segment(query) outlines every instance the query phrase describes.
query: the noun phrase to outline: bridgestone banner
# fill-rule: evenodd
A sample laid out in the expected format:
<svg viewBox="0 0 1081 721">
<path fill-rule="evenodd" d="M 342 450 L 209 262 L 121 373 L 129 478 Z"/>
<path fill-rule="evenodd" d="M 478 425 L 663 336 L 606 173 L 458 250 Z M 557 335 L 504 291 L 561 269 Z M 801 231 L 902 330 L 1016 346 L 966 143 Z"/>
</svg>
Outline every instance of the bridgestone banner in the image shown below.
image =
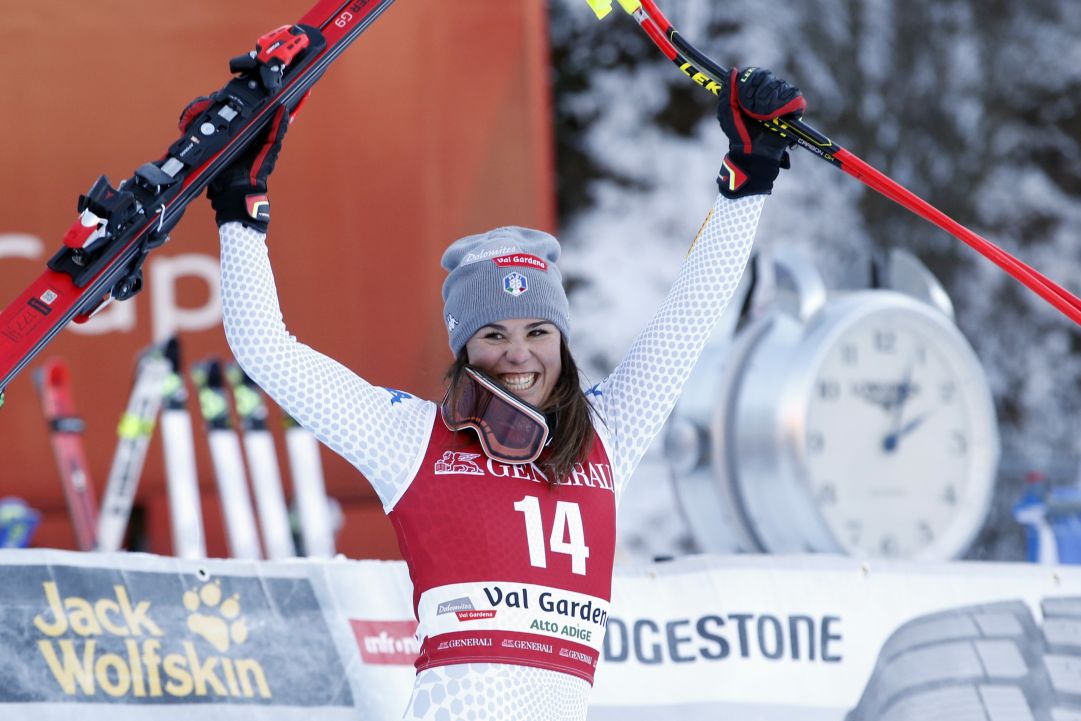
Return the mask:
<svg viewBox="0 0 1081 721">
<path fill-rule="evenodd" d="M 888 564 L 819 557 L 698 558 L 618 570 L 590 714 L 591 721 L 657 719 L 897 721 L 945 719 L 1059 721 L 1081 717 L 1081 570 L 1006 564 Z M 410 695 L 418 644 L 411 609 L 412 589 L 402 563 L 368 561 L 188 562 L 135 554 L 86 554 L 46 551 L 0 551 L 0 719 L 111 721 L 131 719 L 321 719 L 399 719 Z"/>
<path fill-rule="evenodd" d="M 704 557 L 620 571 L 616 579 L 606 639 L 591 706 L 590 721 L 633 721 L 644 719 L 779 721 L 976 721 L 1081 719 L 1081 568 L 977 563 L 929 564 L 870 562 L 824 557 L 746 557 Z"/>
</svg>

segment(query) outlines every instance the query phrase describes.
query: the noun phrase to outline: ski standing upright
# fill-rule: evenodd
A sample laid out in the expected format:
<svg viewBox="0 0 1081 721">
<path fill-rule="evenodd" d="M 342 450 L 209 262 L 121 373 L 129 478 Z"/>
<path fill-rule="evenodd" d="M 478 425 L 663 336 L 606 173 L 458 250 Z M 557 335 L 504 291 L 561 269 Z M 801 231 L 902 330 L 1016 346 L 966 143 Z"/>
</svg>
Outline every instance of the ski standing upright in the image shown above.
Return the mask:
<svg viewBox="0 0 1081 721">
<path fill-rule="evenodd" d="M 201 559 L 206 557 L 206 543 L 198 479 L 196 471 L 192 419 L 187 407 L 189 398 L 182 373 L 179 342 L 175 337 L 165 343 L 164 354 L 170 365 L 170 371 L 165 381 L 163 407 L 161 415 L 161 432 L 164 453 L 173 550 L 174 556 L 187 559 Z"/>
<path fill-rule="evenodd" d="M 117 429 L 118 442 L 102 502 L 97 531 L 98 550 L 110 552 L 119 550 L 122 546 L 145 461 L 147 452 L 161 407 L 166 380 L 170 372 L 170 365 L 159 348 L 153 347 L 141 354 L 137 364 L 132 393 Z"/>
<path fill-rule="evenodd" d="M 50 439 L 71 518 L 78 549 L 85 551 L 94 550 L 96 543 L 97 515 L 97 500 L 83 444 L 82 435 L 85 425 L 82 419 L 76 415 L 68 365 L 62 359 L 53 359 L 44 364 L 35 374 L 34 378 L 41 400 L 43 411 L 50 430 Z"/>
<path fill-rule="evenodd" d="M 239 366 L 234 363 L 229 365 L 226 374 L 233 393 L 235 406 L 243 435 L 243 442 L 250 472 L 264 545 L 268 559 L 295 558 L 296 554 L 273 436 L 268 426 L 268 408 L 264 394 Z"/>
<path fill-rule="evenodd" d="M 199 406 L 203 417 L 217 482 L 230 553 L 233 558 L 259 559 L 263 557 L 247 482 L 240 442 L 232 421 L 221 363 L 216 360 L 209 360 L 192 367 L 191 376 L 197 388 Z"/>
<path fill-rule="evenodd" d="M 326 493 L 318 440 L 313 434 L 288 415 L 283 413 L 283 419 L 296 507 L 299 522 L 300 538 L 303 554 L 308 557 L 321 558 L 331 558 L 336 554 L 334 526 L 330 511 L 330 502 Z"/>
</svg>

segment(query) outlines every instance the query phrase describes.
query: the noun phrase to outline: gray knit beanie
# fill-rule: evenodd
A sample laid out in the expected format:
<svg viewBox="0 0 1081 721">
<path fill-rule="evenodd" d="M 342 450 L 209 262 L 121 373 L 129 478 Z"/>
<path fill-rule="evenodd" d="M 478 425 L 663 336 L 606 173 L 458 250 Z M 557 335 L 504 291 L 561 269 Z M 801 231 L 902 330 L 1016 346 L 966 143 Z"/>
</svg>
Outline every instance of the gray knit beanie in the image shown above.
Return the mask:
<svg viewBox="0 0 1081 721">
<path fill-rule="evenodd" d="M 451 244 L 443 254 L 441 266 L 449 272 L 441 291 L 445 302 L 444 318 L 452 351 L 456 356 L 475 333 L 486 325 L 508 319 L 535 318 L 552 322 L 569 339 L 569 305 L 556 264 L 561 250 L 557 239 L 545 232 L 516 226 L 496 228 L 486 233 L 464 237 Z"/>
</svg>

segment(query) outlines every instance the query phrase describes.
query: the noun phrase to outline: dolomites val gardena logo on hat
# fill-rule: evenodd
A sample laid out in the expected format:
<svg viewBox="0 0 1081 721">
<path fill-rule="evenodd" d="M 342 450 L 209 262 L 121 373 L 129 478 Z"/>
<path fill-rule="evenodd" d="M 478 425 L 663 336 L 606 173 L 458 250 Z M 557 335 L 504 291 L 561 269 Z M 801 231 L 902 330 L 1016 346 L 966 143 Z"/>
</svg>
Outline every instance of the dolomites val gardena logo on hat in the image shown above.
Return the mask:
<svg viewBox="0 0 1081 721">
<path fill-rule="evenodd" d="M 520 296 L 528 291 L 528 285 L 526 277 L 517 272 L 512 272 L 503 278 L 503 290 L 510 295 L 516 297 Z"/>
</svg>

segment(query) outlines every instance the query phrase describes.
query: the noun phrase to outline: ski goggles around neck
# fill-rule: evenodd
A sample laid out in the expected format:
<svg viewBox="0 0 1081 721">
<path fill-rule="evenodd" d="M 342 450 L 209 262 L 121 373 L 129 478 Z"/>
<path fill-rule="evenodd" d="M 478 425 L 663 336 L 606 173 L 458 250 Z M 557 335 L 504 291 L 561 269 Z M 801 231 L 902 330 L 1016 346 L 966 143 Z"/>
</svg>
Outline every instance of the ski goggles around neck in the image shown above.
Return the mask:
<svg viewBox="0 0 1081 721">
<path fill-rule="evenodd" d="M 540 454 L 548 441 L 549 429 L 545 415 L 536 407 L 520 399 L 482 371 L 467 365 L 457 385 L 456 397 L 452 397 L 455 388 L 448 389 L 441 405 L 441 415 L 448 428 L 455 432 L 470 428 L 475 430 L 486 455 L 496 461 L 511 464 L 525 464 L 534 461 Z"/>
</svg>

